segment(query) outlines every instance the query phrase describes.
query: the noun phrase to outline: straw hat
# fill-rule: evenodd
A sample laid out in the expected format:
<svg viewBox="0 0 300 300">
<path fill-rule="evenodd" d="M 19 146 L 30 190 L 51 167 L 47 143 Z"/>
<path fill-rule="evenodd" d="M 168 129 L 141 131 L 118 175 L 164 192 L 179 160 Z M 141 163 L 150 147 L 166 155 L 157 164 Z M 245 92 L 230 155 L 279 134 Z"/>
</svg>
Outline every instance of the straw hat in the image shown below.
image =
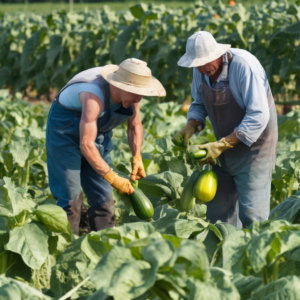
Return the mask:
<svg viewBox="0 0 300 300">
<path fill-rule="evenodd" d="M 107 65 L 101 68 L 100 72 L 103 78 L 111 84 L 125 91 L 140 95 L 147 96 L 157 96 L 161 97 L 166 96 L 166 92 L 164 88 L 160 82 L 156 78 L 151 75 L 151 70 L 147 67 L 147 63 L 143 61 L 133 58 L 129 58 L 124 61 L 119 65 Z"/>
<path fill-rule="evenodd" d="M 230 49 L 231 45 L 227 44 L 221 44 L 217 43 L 213 36 L 209 32 L 203 31 L 199 31 L 194 34 L 188 38 L 186 46 L 186 53 L 182 56 L 178 62 L 178 65 L 184 67 L 188 67 L 188 68 L 201 66 L 213 61 L 220 57 L 224 54 Z"/>
</svg>

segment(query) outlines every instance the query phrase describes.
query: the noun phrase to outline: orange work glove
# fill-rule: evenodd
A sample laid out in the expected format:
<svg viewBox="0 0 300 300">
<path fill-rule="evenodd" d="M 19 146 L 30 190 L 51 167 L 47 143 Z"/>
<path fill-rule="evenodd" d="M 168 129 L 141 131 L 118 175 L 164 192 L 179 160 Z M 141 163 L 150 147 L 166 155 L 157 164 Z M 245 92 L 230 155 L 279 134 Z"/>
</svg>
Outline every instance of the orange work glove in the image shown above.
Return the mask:
<svg viewBox="0 0 300 300">
<path fill-rule="evenodd" d="M 130 178 L 131 181 L 133 181 L 143 178 L 147 177 L 146 176 L 146 175 L 143 164 L 142 160 L 142 156 L 141 155 L 137 155 L 132 157 L 132 170 Z"/>
<path fill-rule="evenodd" d="M 134 189 L 131 184 L 129 180 L 119 176 L 112 170 L 110 170 L 104 177 L 104 179 L 106 179 L 112 187 L 116 189 L 117 191 L 118 192 L 122 194 L 124 193 L 131 194 L 134 192 Z"/>
</svg>

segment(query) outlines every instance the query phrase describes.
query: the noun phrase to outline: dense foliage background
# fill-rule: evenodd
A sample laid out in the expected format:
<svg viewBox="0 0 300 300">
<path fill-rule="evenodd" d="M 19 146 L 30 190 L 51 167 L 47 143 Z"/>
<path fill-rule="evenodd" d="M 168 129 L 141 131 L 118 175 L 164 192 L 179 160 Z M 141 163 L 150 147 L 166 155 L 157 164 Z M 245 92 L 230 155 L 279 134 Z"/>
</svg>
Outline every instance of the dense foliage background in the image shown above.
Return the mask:
<svg viewBox="0 0 300 300">
<path fill-rule="evenodd" d="M 45 15 L 39 14 L 3 14 L 0 18 L 0 86 L 6 86 L 15 91 L 25 91 L 29 86 L 40 94 L 48 92 L 50 87 L 60 88 L 74 75 L 80 71 L 96 66 L 101 66 L 111 63 L 118 64 L 127 57 L 135 57 L 146 61 L 154 74 L 163 84 L 168 92 L 165 101 L 174 100 L 180 103 L 190 97 L 190 89 L 192 78 L 191 69 L 177 67 L 177 62 L 184 53 L 187 38 L 197 30 L 206 30 L 211 32 L 219 42 L 232 44 L 232 46 L 249 50 L 259 59 L 266 71 L 273 93 L 282 95 L 284 100 L 291 100 L 294 95 L 299 93 L 300 87 L 300 7 L 298 2 L 289 5 L 285 2 L 271 1 L 261 6 L 254 5 L 247 9 L 241 4 L 225 5 L 220 0 L 212 6 L 199 1 L 192 7 L 176 9 L 166 9 L 165 5 L 142 4 L 136 5 L 125 11 L 115 12 L 106 7 L 102 10 L 86 12 L 73 12 L 59 11 Z"/>
<path fill-rule="evenodd" d="M 0 89 L 0 299 L 28 300 L 72 299 L 85 300 L 165 300 L 271 300 L 275 299 L 296 300 L 300 297 L 300 111 L 294 110 L 283 116 L 278 116 L 279 132 L 278 154 L 272 176 L 269 220 L 262 222 L 254 221 L 250 228 L 240 230 L 228 224 L 219 222 L 212 224 L 206 218 L 206 206 L 197 203 L 190 212 L 182 212 L 179 201 L 184 186 L 194 169 L 187 161 L 186 149 L 172 145 L 171 136 L 186 123 L 186 111 L 181 103 L 190 96 L 191 70 L 177 67 L 177 61 L 185 51 L 186 39 L 197 30 L 208 30 L 221 42 L 249 50 L 259 58 L 265 69 L 277 101 L 288 100 L 298 95 L 300 87 L 300 4 L 274 1 L 247 9 L 241 4 L 226 5 L 219 1 L 213 6 L 199 1 L 192 7 L 173 9 L 162 5 L 140 4 L 120 12 L 115 12 L 106 7 L 102 10 L 75 12 L 58 11 L 45 14 L 17 13 L 0 15 L 0 85 L 10 89 Z M 166 87 L 168 95 L 162 104 L 154 99 L 142 99 L 141 118 L 144 129 L 142 155 L 147 177 L 139 181 L 139 187 L 154 204 L 153 222 L 143 222 L 136 217 L 128 195 L 121 195 L 114 191 L 117 227 L 78 236 L 72 235 L 66 214 L 56 203 L 49 190 L 46 159 L 45 132 L 49 105 L 30 105 L 23 97 L 36 90 L 39 94 L 48 93 L 51 88 L 59 89 L 76 73 L 87 68 L 110 63 L 118 63 L 129 56 L 146 60 L 153 72 Z M 122 176 L 127 178 L 131 171 L 130 160 L 131 156 L 126 134 L 127 124 L 123 124 L 114 130 L 112 158 L 114 163 L 111 167 Z M 199 144 L 215 140 L 209 120 L 204 131 L 192 137 L 192 143 Z"/>
<path fill-rule="evenodd" d="M 48 186 L 45 140 L 45 129 L 49 107 L 38 105 L 33 106 L 22 100 L 22 93 L 16 93 L 17 101 L 12 101 L 7 89 L 0 91 L 0 298 L 17 300 L 38 299 L 83 299 L 150 300 L 159 299 L 230 300 L 234 299 L 271 300 L 275 293 L 277 299 L 296 300 L 300 294 L 299 252 L 300 236 L 300 196 L 299 192 L 300 172 L 300 111 L 293 111 L 284 116 L 279 116 L 279 137 L 278 154 L 272 180 L 271 208 L 274 208 L 266 222 L 254 222 L 249 229 L 240 230 L 228 224 L 218 222 L 212 225 L 206 218 L 206 205 L 195 204 L 193 210 L 187 213 L 181 210 L 179 201 L 183 188 L 193 169 L 186 161 L 186 150 L 172 145 L 171 136 L 186 123 L 186 117 L 179 104 L 171 102 L 155 104 L 143 98 L 141 109 L 141 118 L 144 129 L 144 139 L 142 151 L 143 161 L 147 174 L 146 178 L 139 180 L 139 186 L 154 205 L 153 222 L 143 222 L 136 217 L 128 195 L 120 195 L 115 191 L 117 227 L 83 235 L 79 237 L 72 235 L 66 213 L 56 205 Z M 112 158 L 115 164 L 111 167 L 126 179 L 131 171 L 130 160 L 131 156 L 126 136 L 127 124 L 123 124 L 114 130 Z M 198 144 L 215 140 L 209 121 L 204 132 L 193 137 L 192 142 Z"/>
</svg>

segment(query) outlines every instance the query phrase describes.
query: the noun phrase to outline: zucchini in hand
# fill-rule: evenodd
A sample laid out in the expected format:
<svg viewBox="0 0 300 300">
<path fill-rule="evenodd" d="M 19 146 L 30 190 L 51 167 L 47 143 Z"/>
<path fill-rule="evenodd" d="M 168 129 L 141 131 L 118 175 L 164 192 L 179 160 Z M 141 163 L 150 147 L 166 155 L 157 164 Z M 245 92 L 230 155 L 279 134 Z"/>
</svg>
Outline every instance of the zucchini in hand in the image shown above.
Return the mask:
<svg viewBox="0 0 300 300">
<path fill-rule="evenodd" d="M 137 188 L 135 188 L 135 190 L 133 194 L 129 195 L 130 197 L 132 206 L 134 211 L 136 215 L 139 219 L 148 221 L 152 221 L 152 217 L 154 213 L 154 209 L 152 204 L 150 200 L 148 198 L 143 192 L 143 191 Z"/>
<path fill-rule="evenodd" d="M 207 153 L 207 150 L 205 149 L 199 149 L 192 153 L 192 155 L 195 160 L 199 160 L 205 157 L 206 157 Z"/>
</svg>

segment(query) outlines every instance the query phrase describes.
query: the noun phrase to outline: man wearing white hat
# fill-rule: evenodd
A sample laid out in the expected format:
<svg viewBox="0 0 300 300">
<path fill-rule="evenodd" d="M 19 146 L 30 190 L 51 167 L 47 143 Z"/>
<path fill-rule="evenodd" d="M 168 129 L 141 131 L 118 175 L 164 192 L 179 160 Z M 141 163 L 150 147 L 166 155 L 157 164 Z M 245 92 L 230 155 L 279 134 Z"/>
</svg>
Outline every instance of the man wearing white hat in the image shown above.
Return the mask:
<svg viewBox="0 0 300 300">
<path fill-rule="evenodd" d="M 200 163 L 208 163 L 219 157 L 220 164 L 213 167 L 218 177 L 218 187 L 216 196 L 211 202 L 207 203 L 207 217 L 212 222 L 219 220 L 240 226 L 239 219 L 244 227 L 248 227 L 254 218 L 260 221 L 267 220 L 269 213 L 272 169 L 275 161 L 278 135 L 276 109 L 265 71 L 255 56 L 245 50 L 230 48 L 231 45 L 217 43 L 210 33 L 203 31 L 199 31 L 190 37 L 187 42 L 185 55 L 179 60 L 178 65 L 184 67 L 193 68 L 192 96 L 194 100 L 191 105 L 188 113 L 186 126 L 173 137 L 173 142 L 182 140 L 187 147 L 189 138 L 197 131 L 201 131 L 205 125 L 205 120 L 208 115 L 212 124 L 217 141 L 199 146 L 200 149 L 206 149 L 208 154 Z"/>
<path fill-rule="evenodd" d="M 166 96 L 165 90 L 159 81 L 151 76 L 151 71 L 143 61 L 132 58 L 124 61 L 119 65 L 110 65 L 89 69 L 74 76 L 58 94 L 53 103 L 48 118 L 46 136 L 47 162 L 49 177 L 49 185 L 52 193 L 57 201 L 57 205 L 61 206 L 67 213 L 73 233 L 78 234 L 82 199 L 81 186 L 86 194 L 90 207 L 88 211 L 89 221 L 91 232 L 110 227 L 115 226 L 114 203 L 112 195 L 112 188 L 115 188 L 118 192 L 131 194 L 134 190 L 128 180 L 117 175 L 110 167 L 112 163 L 110 156 L 112 148 L 112 130 L 119 125 L 128 120 L 128 141 L 133 156 L 131 177 L 132 181 L 146 176 L 142 162 L 141 149 L 143 138 L 143 130 L 139 115 L 139 103 L 143 96 Z"/>
</svg>

